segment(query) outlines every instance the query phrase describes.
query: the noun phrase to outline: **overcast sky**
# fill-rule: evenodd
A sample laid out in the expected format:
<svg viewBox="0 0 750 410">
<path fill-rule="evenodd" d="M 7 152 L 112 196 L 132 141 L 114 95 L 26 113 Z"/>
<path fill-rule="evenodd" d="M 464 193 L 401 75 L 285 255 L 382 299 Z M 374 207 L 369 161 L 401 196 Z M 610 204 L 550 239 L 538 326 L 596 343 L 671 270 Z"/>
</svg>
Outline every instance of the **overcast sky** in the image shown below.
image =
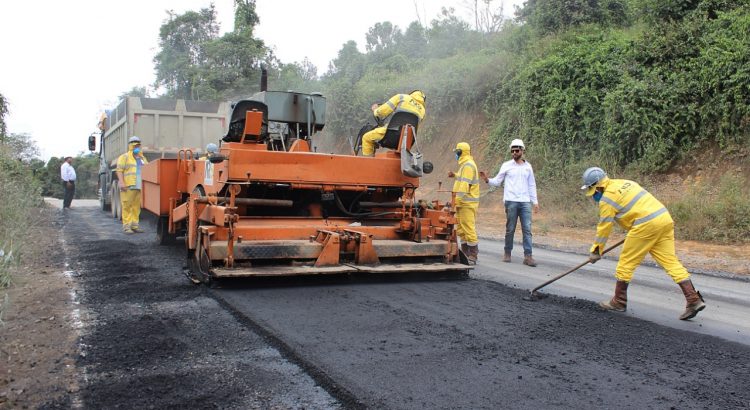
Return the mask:
<svg viewBox="0 0 750 410">
<path fill-rule="evenodd" d="M 233 28 L 233 0 L 138 0 L 122 1 L 102 0 L 95 2 L 76 0 L 61 1 L 57 0 L 25 1 L 7 0 L 0 2 L 0 91 L 8 100 L 10 113 L 6 118 L 9 132 L 30 134 L 40 147 L 42 157 L 75 155 L 86 150 L 87 136 L 96 131 L 96 124 L 102 110 L 114 106 L 117 96 L 135 86 L 151 85 L 155 79 L 152 59 L 157 50 L 159 28 L 167 17 L 166 9 L 181 13 L 215 4 L 222 33 Z M 355 40 L 364 52 L 365 32 L 377 22 L 390 21 L 403 29 L 419 17 L 425 25 L 438 15 L 442 6 L 454 6 L 458 15 L 468 17 L 465 0 L 382 0 L 375 2 L 336 0 L 257 0 L 257 9 L 260 19 L 257 35 L 273 48 L 278 58 L 285 63 L 301 61 L 307 56 L 318 68 L 318 73 L 322 75 L 345 41 Z M 512 15 L 514 5 L 521 5 L 523 0 L 503 0 L 506 15 Z"/>
</svg>

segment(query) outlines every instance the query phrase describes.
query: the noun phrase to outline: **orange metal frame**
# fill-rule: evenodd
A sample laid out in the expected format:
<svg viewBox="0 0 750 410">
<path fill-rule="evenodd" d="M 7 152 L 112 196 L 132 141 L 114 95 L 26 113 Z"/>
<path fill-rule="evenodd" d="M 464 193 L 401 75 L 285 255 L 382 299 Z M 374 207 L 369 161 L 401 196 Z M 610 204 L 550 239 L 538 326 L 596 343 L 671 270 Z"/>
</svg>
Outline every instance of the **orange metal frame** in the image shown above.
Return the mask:
<svg viewBox="0 0 750 410">
<path fill-rule="evenodd" d="M 152 213 L 169 217 L 169 233 L 175 233 L 180 225 L 186 228 L 186 247 L 193 252 L 202 247 L 211 253 L 211 241 L 226 241 L 225 268 L 234 266 L 234 246 L 252 241 L 306 240 L 319 249 L 314 267 L 339 265 L 342 254 L 353 254 L 354 264 L 375 265 L 381 263 L 372 240 L 395 240 L 407 238 L 416 243 L 442 238 L 447 245 L 441 250 L 444 263 L 456 262 L 458 253 L 454 226 L 456 220 L 452 204 L 447 208 L 435 201 L 433 209 L 421 208 L 420 217 L 416 217 L 414 191 L 419 185 L 419 179 L 405 176 L 401 173 L 399 155 L 392 151 L 380 152 L 374 157 L 360 157 L 310 152 L 310 147 L 306 140 L 295 140 L 287 152 L 271 151 L 254 137 L 260 134 L 262 113 L 252 111 L 247 113 L 242 142 L 222 144 L 221 154 L 227 160 L 214 164 L 206 160 L 196 160 L 190 150 L 182 150 L 176 159 L 159 159 L 148 164 L 143 170 L 144 190 L 143 206 Z M 312 189 L 324 192 L 343 191 L 363 191 L 369 188 L 403 188 L 402 207 L 393 211 L 389 216 L 370 220 L 366 226 L 351 227 L 353 218 L 323 218 L 313 206 L 310 217 L 267 217 L 241 216 L 235 199 L 242 184 L 284 184 L 291 189 Z M 400 139 L 414 140 L 414 128 L 405 126 Z"/>
</svg>

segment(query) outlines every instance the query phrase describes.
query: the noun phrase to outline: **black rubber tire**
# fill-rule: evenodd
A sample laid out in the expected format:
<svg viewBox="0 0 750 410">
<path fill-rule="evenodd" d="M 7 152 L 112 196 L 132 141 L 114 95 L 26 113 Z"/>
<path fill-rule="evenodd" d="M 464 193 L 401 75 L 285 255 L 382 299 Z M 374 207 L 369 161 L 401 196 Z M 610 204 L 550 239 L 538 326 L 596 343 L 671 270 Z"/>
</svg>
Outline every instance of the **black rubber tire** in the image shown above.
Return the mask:
<svg viewBox="0 0 750 410">
<path fill-rule="evenodd" d="M 102 211 L 106 212 L 111 210 L 111 204 L 107 204 L 107 198 L 109 193 L 105 178 L 100 178 L 100 206 Z"/>
<path fill-rule="evenodd" d="M 112 214 L 114 219 L 118 221 L 122 221 L 122 205 L 120 199 L 120 191 L 117 182 L 115 181 L 112 186 Z"/>
<path fill-rule="evenodd" d="M 176 244 L 176 235 L 168 233 L 168 217 L 164 216 L 160 216 L 157 221 L 156 232 L 158 244 L 160 245 L 166 246 Z"/>
</svg>

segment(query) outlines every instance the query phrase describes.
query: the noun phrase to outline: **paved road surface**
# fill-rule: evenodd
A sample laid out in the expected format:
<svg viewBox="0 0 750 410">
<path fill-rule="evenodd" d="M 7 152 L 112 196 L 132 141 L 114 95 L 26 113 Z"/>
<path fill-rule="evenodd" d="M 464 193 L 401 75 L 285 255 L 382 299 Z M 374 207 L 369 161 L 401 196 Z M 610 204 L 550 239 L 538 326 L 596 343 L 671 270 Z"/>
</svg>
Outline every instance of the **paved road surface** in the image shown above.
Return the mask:
<svg viewBox="0 0 750 410">
<path fill-rule="evenodd" d="M 578 299 L 554 296 L 535 302 L 521 301 L 528 289 L 581 260 L 581 255 L 538 251 L 541 266 L 534 269 L 515 264 L 490 263 L 500 244 L 483 242 L 480 266 L 469 280 L 374 276 L 225 281 L 217 290 L 192 286 L 182 275 L 184 249 L 155 246 L 152 228 L 147 234 L 125 236 L 110 217 L 76 200 L 64 217 L 65 250 L 72 264 L 85 324 L 81 339 L 81 391 L 72 401 L 88 408 L 143 407 L 407 408 L 721 408 L 750 408 L 750 350 L 746 336 L 747 323 L 740 316 L 747 312 L 747 283 L 699 276 L 695 279 L 710 305 L 692 324 L 676 320 L 683 303 L 677 289 L 662 272 L 638 270 L 639 284 L 632 287 L 632 307 L 626 316 L 600 311 L 583 296 L 595 301 L 611 293 L 611 262 L 603 261 L 550 287 L 547 291 Z M 653 309 L 647 306 L 650 297 L 662 300 Z M 56 402 L 48 407 L 66 407 Z"/>
<path fill-rule="evenodd" d="M 729 275 L 719 276 L 695 275 L 691 278 L 709 306 L 692 321 L 675 320 L 684 311 L 685 301 L 680 289 L 660 267 L 642 265 L 636 271 L 628 292 L 628 310 L 626 315 L 678 329 L 711 335 L 750 345 L 750 278 L 733 278 Z M 472 277 L 495 281 L 518 289 L 531 289 L 585 261 L 587 256 L 583 254 L 575 254 L 535 248 L 534 255 L 540 266 L 533 268 L 521 264 L 523 252 L 519 244 L 514 245 L 514 256 L 511 264 L 502 263 L 503 242 L 484 240 L 481 245 L 480 261 Z M 614 274 L 616 260 L 606 257 L 593 265 L 588 265 L 543 288 L 544 293 L 598 302 L 612 297 L 615 283 Z"/>
</svg>

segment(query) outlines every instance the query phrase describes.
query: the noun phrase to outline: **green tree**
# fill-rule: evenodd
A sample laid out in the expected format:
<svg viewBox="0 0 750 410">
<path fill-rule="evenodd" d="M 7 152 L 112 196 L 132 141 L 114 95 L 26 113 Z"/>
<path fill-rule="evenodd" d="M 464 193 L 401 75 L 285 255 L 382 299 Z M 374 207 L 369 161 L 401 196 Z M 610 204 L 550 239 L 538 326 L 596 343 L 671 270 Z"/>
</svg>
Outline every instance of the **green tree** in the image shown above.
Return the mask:
<svg viewBox="0 0 750 410">
<path fill-rule="evenodd" d="M 481 43 L 476 32 L 471 30 L 470 25 L 455 15 L 455 9 L 442 7 L 440 17 L 431 21 L 431 24 L 426 33 L 428 42 L 428 56 L 434 58 L 444 58 L 463 52 L 474 50 L 479 47 Z"/>
<path fill-rule="evenodd" d="M 248 31 L 249 36 L 252 36 L 255 27 L 260 21 L 256 11 L 256 0 L 235 0 L 234 30 L 235 32 Z"/>
<path fill-rule="evenodd" d="M 27 165 L 30 161 L 39 156 L 39 150 L 29 134 L 24 133 L 20 134 L 12 133 L 5 136 L 0 142 L 5 153 L 8 157 L 13 158 Z"/>
<path fill-rule="evenodd" d="M 426 55 L 427 41 L 425 30 L 422 25 L 415 21 L 409 25 L 403 35 L 398 40 L 396 45 L 398 53 L 402 54 L 410 58 L 422 58 Z"/>
<path fill-rule="evenodd" d="M 624 26 L 629 24 L 628 0 L 526 0 L 522 7 L 516 9 L 516 19 L 520 22 L 527 23 L 537 30 L 540 34 L 544 35 L 584 24 L 598 24 L 606 26 Z"/>
<path fill-rule="evenodd" d="M 366 50 L 371 53 L 376 54 L 384 54 L 393 48 L 397 38 L 401 35 L 399 28 L 388 21 L 377 23 L 366 32 Z"/>
<path fill-rule="evenodd" d="M 208 100 L 219 100 L 248 93 L 258 88 L 259 80 L 259 67 L 265 61 L 273 58 L 263 42 L 253 36 L 255 26 L 259 21 L 253 0 L 235 0 L 235 29 L 219 38 L 218 33 L 219 29 L 213 5 L 198 12 L 189 11 L 179 16 L 169 11 L 169 18 L 160 28 L 160 50 L 154 58 L 157 74 L 156 87 L 164 87 L 167 97 Z"/>
<path fill-rule="evenodd" d="M 121 93 L 117 100 L 122 100 L 128 97 L 140 97 L 145 98 L 149 97 L 149 93 L 147 87 L 144 86 L 140 87 L 134 86 L 128 91 Z"/>
<path fill-rule="evenodd" d="M 160 27 L 159 42 L 160 50 L 154 58 L 156 73 L 156 88 L 165 87 L 167 96 L 177 98 L 196 99 L 195 87 L 201 82 L 200 73 L 201 66 L 205 64 L 208 58 L 206 51 L 207 44 L 217 38 L 219 29 L 215 8 L 213 4 L 207 8 L 203 8 L 199 12 L 189 11 L 180 15 L 176 14 L 172 11 L 168 11 L 168 20 Z"/>
</svg>

